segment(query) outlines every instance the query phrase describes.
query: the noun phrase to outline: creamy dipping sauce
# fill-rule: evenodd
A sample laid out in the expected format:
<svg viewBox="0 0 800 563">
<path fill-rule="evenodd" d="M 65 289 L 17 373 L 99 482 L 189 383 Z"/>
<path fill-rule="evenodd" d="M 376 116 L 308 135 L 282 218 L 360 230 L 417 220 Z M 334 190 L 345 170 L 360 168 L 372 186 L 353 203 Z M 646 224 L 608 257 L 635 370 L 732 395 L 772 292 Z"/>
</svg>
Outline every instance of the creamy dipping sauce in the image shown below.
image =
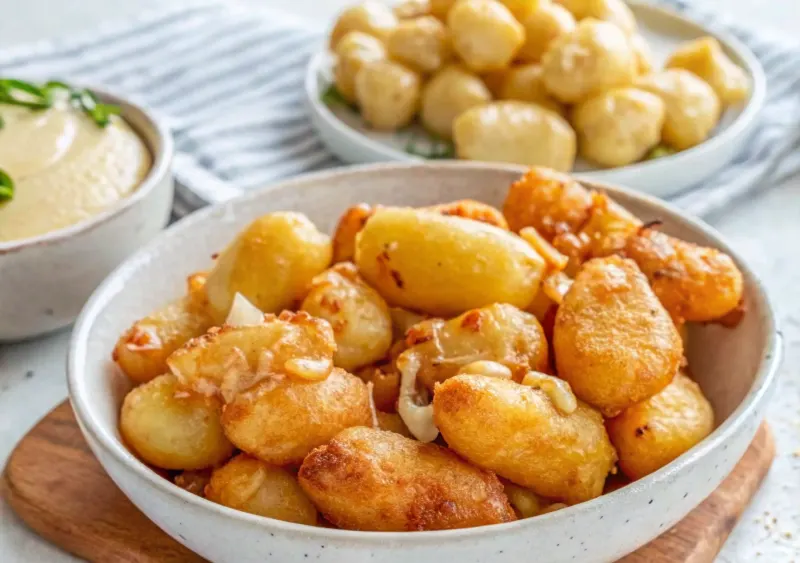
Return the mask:
<svg viewBox="0 0 800 563">
<path fill-rule="evenodd" d="M 0 133 L 0 168 L 9 174 L 15 184 L 14 198 L 0 205 L 0 242 L 29 238 L 67 227 L 91 218 L 135 191 L 152 167 L 152 158 L 142 139 L 123 119 L 114 116 L 105 128 L 100 127 L 85 115 L 65 105 L 40 111 L 0 103 L 0 115 L 4 123 Z"/>
</svg>

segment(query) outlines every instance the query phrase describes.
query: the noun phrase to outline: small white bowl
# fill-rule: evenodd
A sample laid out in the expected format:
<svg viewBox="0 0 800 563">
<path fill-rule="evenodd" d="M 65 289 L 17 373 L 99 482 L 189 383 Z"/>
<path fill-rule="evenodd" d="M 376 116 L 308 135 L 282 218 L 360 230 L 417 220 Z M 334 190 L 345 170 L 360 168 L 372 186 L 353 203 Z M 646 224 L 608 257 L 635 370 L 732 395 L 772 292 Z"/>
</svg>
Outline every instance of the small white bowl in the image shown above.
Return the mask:
<svg viewBox="0 0 800 563">
<path fill-rule="evenodd" d="M 171 166 L 174 150 L 170 131 L 143 108 L 117 95 L 91 87 L 103 101 L 121 106 L 122 116 L 143 139 L 153 158 L 152 168 L 138 188 L 130 195 L 89 220 L 36 237 L 0 243 L 0 341 L 20 340 L 56 330 L 72 323 L 93 291 L 112 269 L 161 230 L 169 219 L 174 187 Z"/>
<path fill-rule="evenodd" d="M 674 49 L 682 42 L 709 35 L 716 37 L 725 51 L 750 77 L 752 84 L 751 95 L 745 103 L 727 108 L 711 138 L 697 146 L 667 157 L 611 169 L 599 169 L 579 157 L 573 172 L 578 176 L 600 181 L 625 185 L 662 198 L 669 197 L 695 185 L 724 167 L 741 151 L 758 122 L 757 118 L 766 97 L 766 79 L 759 61 L 749 49 L 732 35 L 714 32 L 672 11 L 644 3 L 628 2 L 636 17 L 640 31 L 652 47 L 656 68 L 660 68 Z M 424 161 L 421 157 L 412 155 L 404 150 L 411 137 L 430 138 L 418 124 L 393 133 L 372 131 L 356 112 L 346 106 L 329 107 L 321 101 L 321 96 L 332 83 L 333 56 L 324 48 L 311 58 L 305 79 L 306 104 L 312 123 L 323 142 L 332 153 L 347 163 L 356 164 L 390 161 Z"/>
<path fill-rule="evenodd" d="M 764 415 L 764 408 L 773 388 L 782 350 L 772 311 L 759 280 L 712 229 L 657 200 L 622 188 L 603 187 L 618 201 L 645 220 L 662 219 L 666 231 L 695 242 L 718 247 L 733 255 L 744 274 L 748 312 L 735 330 L 712 326 L 693 326 L 687 352 L 693 372 L 716 409 L 718 428 L 696 447 L 652 475 L 608 495 L 540 517 L 496 526 L 439 532 L 387 533 L 359 532 L 303 526 L 244 513 L 214 504 L 173 485 L 140 462 L 123 444 L 118 429 L 119 406 L 132 384 L 113 367 L 110 354 L 118 336 L 136 319 L 183 293 L 186 274 L 210 267 L 211 257 L 252 220 L 266 212 L 289 209 L 305 213 L 324 231 L 330 232 L 343 209 L 358 202 L 420 206 L 469 197 L 495 205 L 501 204 L 510 183 L 520 175 L 515 168 L 472 163 L 439 163 L 435 164 L 387 164 L 337 170 L 294 179 L 195 214 L 172 227 L 117 269 L 95 292 L 76 323 L 69 351 L 68 380 L 72 404 L 88 443 L 110 476 L 140 509 L 171 536 L 210 561 L 260 562 L 313 560 L 334 563 L 361 561 L 436 563 L 443 561 L 513 563 L 530 559 L 532 552 L 537 563 L 606 562 L 622 557 L 670 528 L 717 487 L 744 453 Z"/>
</svg>

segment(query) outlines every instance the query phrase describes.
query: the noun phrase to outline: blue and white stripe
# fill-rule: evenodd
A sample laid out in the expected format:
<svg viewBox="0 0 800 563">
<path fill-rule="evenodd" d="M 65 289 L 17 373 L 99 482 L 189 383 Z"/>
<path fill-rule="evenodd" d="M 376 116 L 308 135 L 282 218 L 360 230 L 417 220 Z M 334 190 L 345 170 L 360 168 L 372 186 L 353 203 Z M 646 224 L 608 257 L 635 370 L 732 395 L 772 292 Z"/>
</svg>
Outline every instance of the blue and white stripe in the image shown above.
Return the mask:
<svg viewBox="0 0 800 563">
<path fill-rule="evenodd" d="M 0 74 L 58 77 L 101 85 L 127 94 L 162 116 L 174 131 L 178 153 L 175 169 L 179 182 L 175 213 L 178 217 L 208 202 L 220 201 L 287 176 L 339 165 L 314 134 L 303 104 L 303 81 L 307 60 L 322 42 L 322 31 L 283 13 L 249 8 L 217 0 L 202 0 L 183 4 L 118 25 L 107 26 L 84 37 L 25 46 L 0 53 Z M 800 170 L 800 47 L 722 20 L 681 0 L 660 0 L 664 4 L 683 12 L 713 28 L 729 30 L 752 49 L 765 68 L 769 83 L 768 97 L 759 128 L 742 154 L 722 172 L 674 200 L 696 215 L 708 215 L 756 190 L 763 189 Z"/>
</svg>

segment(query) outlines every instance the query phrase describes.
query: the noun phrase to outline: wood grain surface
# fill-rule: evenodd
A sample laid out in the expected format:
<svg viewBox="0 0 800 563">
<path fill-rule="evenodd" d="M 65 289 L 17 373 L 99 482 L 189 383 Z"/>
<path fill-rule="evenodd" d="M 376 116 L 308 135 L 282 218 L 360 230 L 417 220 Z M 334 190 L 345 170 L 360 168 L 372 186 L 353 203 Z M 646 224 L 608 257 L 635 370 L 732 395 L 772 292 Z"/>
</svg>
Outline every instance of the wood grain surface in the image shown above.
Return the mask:
<svg viewBox="0 0 800 563">
<path fill-rule="evenodd" d="M 76 423 L 70 406 L 66 401 L 56 408 L 33 428 L 18 445 L 10 457 L 0 484 L 2 495 L 23 521 L 40 535 L 69 552 L 93 562 L 123 561 L 136 563 L 181 562 L 194 563 L 203 560 L 166 535 L 131 504 L 105 473 L 87 446 Z M 774 443 L 768 426 L 762 423 L 753 442 L 739 464 L 716 491 L 677 525 L 649 544 L 623 559 L 620 563 L 712 563 L 724 542 L 767 473 L 774 456 Z"/>
</svg>

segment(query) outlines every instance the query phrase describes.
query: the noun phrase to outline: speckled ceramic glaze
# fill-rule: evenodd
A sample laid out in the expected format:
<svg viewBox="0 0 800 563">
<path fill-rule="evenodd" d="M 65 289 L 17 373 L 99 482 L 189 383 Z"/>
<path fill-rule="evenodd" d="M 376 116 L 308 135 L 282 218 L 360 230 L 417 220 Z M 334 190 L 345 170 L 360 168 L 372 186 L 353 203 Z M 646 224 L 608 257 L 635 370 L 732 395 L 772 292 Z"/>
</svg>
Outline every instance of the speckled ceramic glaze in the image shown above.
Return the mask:
<svg viewBox="0 0 800 563">
<path fill-rule="evenodd" d="M 114 268 L 162 229 L 168 220 L 173 196 L 173 181 L 170 169 L 173 153 L 171 134 L 140 107 L 111 94 L 92 88 L 104 100 L 121 106 L 123 117 L 144 140 L 153 157 L 153 164 L 150 172 L 135 192 L 92 219 L 70 227 L 32 238 L 0 243 L 0 341 L 17 340 L 32 337 L 58 329 L 73 322 L 92 292 L 109 273 Z"/>
<path fill-rule="evenodd" d="M 130 383 L 114 369 L 109 356 L 117 337 L 131 322 L 183 292 L 186 274 L 210 267 L 212 253 L 218 251 L 251 220 L 267 212 L 286 209 L 305 212 L 321 229 L 331 231 L 343 209 L 357 202 L 420 206 L 468 197 L 500 205 L 511 182 L 519 176 L 520 169 L 463 163 L 420 165 L 392 164 L 350 169 L 302 177 L 198 213 L 177 224 L 118 268 L 94 294 L 77 322 L 70 349 L 68 371 L 71 398 L 79 422 L 90 446 L 113 479 L 141 510 L 173 537 L 209 560 L 218 562 L 309 561 L 341 562 L 438 563 L 444 560 L 462 563 L 513 563 L 534 560 L 538 563 L 597 562 L 614 561 L 667 530 L 715 489 L 741 456 L 755 433 L 774 383 L 781 349 L 773 315 L 761 284 L 744 263 L 738 260 L 745 277 L 748 313 L 735 330 L 712 326 L 693 327 L 687 352 L 693 372 L 716 409 L 719 426 L 705 441 L 657 472 L 609 495 L 537 518 L 475 529 L 413 533 L 369 533 L 306 527 L 235 511 L 212 503 L 176 487 L 144 466 L 123 446 L 117 429 L 118 409 Z M 712 229 L 657 200 L 619 188 L 604 187 L 618 201 L 645 220 L 661 219 L 667 232 L 695 242 L 719 247 L 737 257 Z"/>
</svg>

